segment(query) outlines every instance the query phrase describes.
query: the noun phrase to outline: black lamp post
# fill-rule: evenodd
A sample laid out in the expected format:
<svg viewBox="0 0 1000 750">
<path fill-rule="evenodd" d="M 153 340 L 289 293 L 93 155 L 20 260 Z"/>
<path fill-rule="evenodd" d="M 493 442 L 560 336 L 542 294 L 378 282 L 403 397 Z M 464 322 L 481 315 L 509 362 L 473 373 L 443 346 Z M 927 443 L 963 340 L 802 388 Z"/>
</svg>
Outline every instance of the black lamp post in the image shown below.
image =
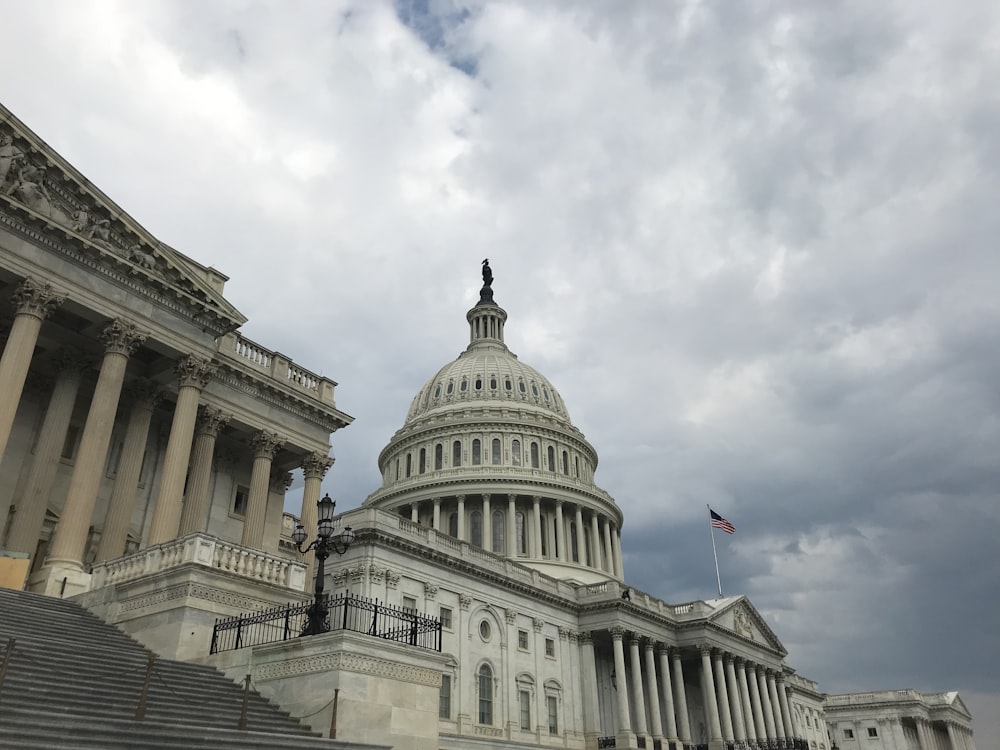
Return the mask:
<svg viewBox="0 0 1000 750">
<path fill-rule="evenodd" d="M 314 549 L 318 563 L 315 580 L 315 601 L 308 611 L 308 622 L 300 635 L 313 635 L 328 632 L 330 628 L 326 598 L 324 594 L 325 562 L 333 550 L 339 555 L 343 555 L 354 541 L 355 535 L 351 527 L 346 527 L 339 535 L 334 536 L 335 525 L 334 516 L 335 503 L 327 493 L 317 504 L 318 510 L 317 538 L 306 547 L 302 547 L 307 538 L 307 532 L 301 523 L 297 524 L 291 536 L 298 550 L 304 554 Z"/>
</svg>

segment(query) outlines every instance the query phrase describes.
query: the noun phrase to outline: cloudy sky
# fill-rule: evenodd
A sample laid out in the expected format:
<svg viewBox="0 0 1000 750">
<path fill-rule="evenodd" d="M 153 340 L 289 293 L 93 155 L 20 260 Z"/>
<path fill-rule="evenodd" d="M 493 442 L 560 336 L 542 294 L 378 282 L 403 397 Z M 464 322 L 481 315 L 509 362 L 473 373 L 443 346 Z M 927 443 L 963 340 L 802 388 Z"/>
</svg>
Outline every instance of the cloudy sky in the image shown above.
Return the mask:
<svg viewBox="0 0 1000 750">
<path fill-rule="evenodd" d="M 986 0 L 699 2 L 440 1 L 0 2 L 0 100 L 161 240 L 232 276 L 226 294 L 250 319 L 246 335 L 339 382 L 338 405 L 357 421 L 333 439 L 337 463 L 324 484 L 346 507 L 357 506 L 378 484 L 376 458 L 424 381 L 465 347 L 465 312 L 477 299 L 480 260 L 490 257 L 511 349 L 550 378 L 601 457 L 598 479 L 627 514 L 623 534 L 629 583 L 671 602 L 713 597 L 715 587 L 706 502 L 735 523 L 738 533 L 718 539 L 724 590 L 749 595 L 790 650 L 789 663 L 829 692 L 907 687 L 930 691 L 958 689 L 973 708 L 980 750 L 1000 747 L 1000 633 L 1000 210 L 1000 5 Z"/>
</svg>

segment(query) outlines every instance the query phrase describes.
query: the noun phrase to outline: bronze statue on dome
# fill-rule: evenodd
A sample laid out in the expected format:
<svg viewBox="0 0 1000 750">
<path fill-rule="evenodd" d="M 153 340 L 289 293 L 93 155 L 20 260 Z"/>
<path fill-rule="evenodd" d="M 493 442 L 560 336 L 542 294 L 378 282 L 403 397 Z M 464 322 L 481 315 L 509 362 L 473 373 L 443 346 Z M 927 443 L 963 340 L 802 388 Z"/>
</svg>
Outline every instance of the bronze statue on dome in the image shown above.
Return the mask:
<svg viewBox="0 0 1000 750">
<path fill-rule="evenodd" d="M 482 261 L 482 268 L 483 286 L 480 292 L 480 299 L 478 304 L 482 305 L 487 304 L 495 304 L 493 298 L 492 283 L 494 277 L 487 258 Z"/>
</svg>

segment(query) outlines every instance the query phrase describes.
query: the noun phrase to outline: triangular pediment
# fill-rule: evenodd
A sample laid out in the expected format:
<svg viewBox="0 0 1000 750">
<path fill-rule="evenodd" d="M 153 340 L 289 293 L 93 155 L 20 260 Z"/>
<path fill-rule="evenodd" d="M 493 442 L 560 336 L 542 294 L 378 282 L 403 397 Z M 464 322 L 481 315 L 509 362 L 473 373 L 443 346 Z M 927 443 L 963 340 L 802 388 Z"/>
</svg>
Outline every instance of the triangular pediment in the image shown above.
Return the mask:
<svg viewBox="0 0 1000 750">
<path fill-rule="evenodd" d="M 36 242 L 74 258 L 90 268 L 126 282 L 130 288 L 169 298 L 171 307 L 184 309 L 206 327 L 221 334 L 237 328 L 247 320 L 222 294 L 223 275 L 199 264 L 158 240 L 0 104 L 0 210 L 3 214 L 5 227 L 29 236 Z"/>
<path fill-rule="evenodd" d="M 957 692 L 952 695 L 951 706 L 955 709 L 970 717 L 971 719 L 971 713 Z"/>
<path fill-rule="evenodd" d="M 745 596 L 738 596 L 721 604 L 715 613 L 709 616 L 709 621 L 720 627 L 730 631 L 741 637 L 779 652 L 783 655 L 788 653 L 776 635 L 756 609 Z"/>
</svg>

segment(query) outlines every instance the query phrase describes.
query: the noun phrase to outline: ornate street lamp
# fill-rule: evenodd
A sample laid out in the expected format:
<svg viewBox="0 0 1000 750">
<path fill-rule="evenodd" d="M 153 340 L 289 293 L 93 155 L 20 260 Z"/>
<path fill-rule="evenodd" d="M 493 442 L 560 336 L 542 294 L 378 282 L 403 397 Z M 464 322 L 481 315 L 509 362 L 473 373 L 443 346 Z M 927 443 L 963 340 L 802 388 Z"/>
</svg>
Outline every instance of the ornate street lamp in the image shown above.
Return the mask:
<svg viewBox="0 0 1000 750">
<path fill-rule="evenodd" d="M 308 620 L 301 635 L 313 635 L 328 632 L 330 627 L 326 597 L 324 593 L 325 561 L 333 550 L 339 555 L 343 555 L 354 541 L 355 535 L 351 527 L 347 527 L 338 535 L 334 536 L 336 524 L 334 520 L 335 503 L 327 493 L 317 504 L 318 508 L 317 538 L 306 547 L 302 546 L 307 538 L 307 532 L 300 522 L 292 533 L 292 539 L 300 553 L 306 553 L 314 549 L 318 563 L 315 580 L 315 597 L 314 602 L 307 612 Z"/>
</svg>

